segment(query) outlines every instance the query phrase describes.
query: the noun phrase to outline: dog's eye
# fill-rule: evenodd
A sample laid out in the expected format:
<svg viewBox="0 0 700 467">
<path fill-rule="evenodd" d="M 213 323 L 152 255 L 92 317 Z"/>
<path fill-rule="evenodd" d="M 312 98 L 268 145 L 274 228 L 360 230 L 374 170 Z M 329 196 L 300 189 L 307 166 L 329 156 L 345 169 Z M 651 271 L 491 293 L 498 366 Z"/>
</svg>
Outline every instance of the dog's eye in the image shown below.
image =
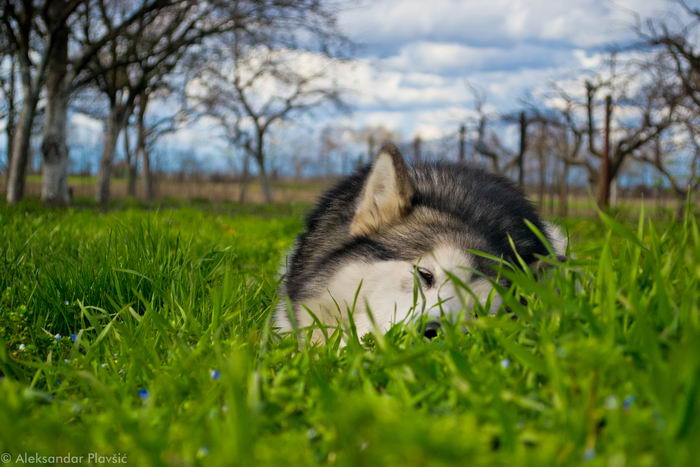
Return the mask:
<svg viewBox="0 0 700 467">
<path fill-rule="evenodd" d="M 427 288 L 431 288 L 434 284 L 434 277 L 432 273 L 428 270 L 424 268 L 420 267 L 416 267 L 416 271 Z"/>
</svg>

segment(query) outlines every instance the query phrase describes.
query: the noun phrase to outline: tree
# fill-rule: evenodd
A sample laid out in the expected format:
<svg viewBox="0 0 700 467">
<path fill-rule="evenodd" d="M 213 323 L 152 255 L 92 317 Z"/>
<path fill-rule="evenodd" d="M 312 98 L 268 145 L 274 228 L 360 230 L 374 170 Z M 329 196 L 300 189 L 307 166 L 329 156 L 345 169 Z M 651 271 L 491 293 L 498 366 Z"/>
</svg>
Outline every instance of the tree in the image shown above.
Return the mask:
<svg viewBox="0 0 700 467">
<path fill-rule="evenodd" d="M 128 3 L 128 11 L 122 17 L 114 19 L 109 28 L 83 23 L 84 29 L 76 31 L 74 17 L 80 11 L 87 16 L 105 7 L 104 0 L 25 0 L 21 2 L 13 2 L 6 0 L 3 9 L 3 22 L 6 33 L 17 52 L 19 58 L 23 100 L 22 109 L 16 130 L 8 186 L 8 201 L 15 204 L 23 195 L 24 181 L 29 149 L 29 138 L 40 93 L 45 89 L 46 105 L 42 151 L 42 200 L 52 204 L 67 204 L 69 200 L 67 183 L 68 153 L 66 142 L 67 119 L 70 96 L 76 88 L 76 82 L 95 56 L 99 54 L 109 42 L 121 34 L 134 23 L 175 2 L 164 0 L 145 0 Z M 80 41 L 87 37 L 92 37 L 91 41 Z"/>
<path fill-rule="evenodd" d="M 600 160 L 598 178 L 597 203 L 602 209 L 610 205 L 610 186 L 619 174 L 624 162 L 659 136 L 674 123 L 676 103 L 674 99 L 668 99 L 662 88 L 658 88 L 655 83 L 647 83 L 636 95 L 629 97 L 623 94 L 615 100 L 610 92 L 604 98 L 604 125 L 602 137 L 603 141 L 601 149 L 594 115 L 597 107 L 596 96 L 604 86 L 587 81 L 585 85 L 586 89 L 586 103 L 588 151 Z M 628 112 L 632 109 L 637 115 L 637 121 L 627 120 L 623 117 L 616 122 L 617 130 L 613 135 L 613 114 L 616 106 L 622 106 Z"/>
<path fill-rule="evenodd" d="M 532 112 L 529 108 L 505 114 L 500 117 L 501 121 L 507 124 L 517 124 L 519 137 L 517 151 L 511 150 L 504 145 L 497 133 L 489 129 L 489 125 L 493 117 L 488 115 L 485 110 L 486 102 L 486 93 L 467 82 L 473 97 L 477 122 L 476 139 L 474 147 L 474 152 L 491 160 L 492 170 L 496 173 L 504 175 L 517 166 L 518 172 L 517 178 L 519 186 L 524 187 L 525 179 L 525 156 L 528 150 L 528 130 L 531 124 L 542 119 L 538 112 Z M 460 158 L 463 158 L 463 150 L 460 145 Z M 460 139 L 463 131 L 460 127 Z"/>
<path fill-rule="evenodd" d="M 236 18 L 226 15 L 212 16 L 208 5 L 194 2 L 183 2 L 160 10 L 157 17 L 137 21 L 105 46 L 103 52 L 95 56 L 87 67 L 87 76 L 81 79 L 85 84 L 92 83 L 106 96 L 109 106 L 104 143 L 98 176 L 97 201 L 104 206 L 110 198 L 111 170 L 119 136 L 133 111 L 137 99 L 141 98 L 143 114 L 148 103 L 148 94 L 157 88 L 167 75 L 175 69 L 189 48 L 209 36 L 224 32 L 236 26 Z M 101 3 L 100 14 L 85 14 L 81 16 L 85 31 L 90 31 L 89 25 L 99 20 L 105 30 L 110 30 L 114 19 L 127 15 L 123 2 L 116 1 L 110 4 Z M 84 39 L 87 44 L 93 41 L 86 32 Z M 148 169 L 148 164 L 144 161 L 144 167 Z M 147 195 L 152 193 L 149 188 Z"/>
<path fill-rule="evenodd" d="M 689 120 L 682 122 L 667 135 L 657 138 L 653 144 L 649 145 L 634 155 L 635 160 L 652 166 L 667 180 L 672 191 L 680 201 L 684 201 L 690 195 L 696 193 L 700 187 L 700 133 L 696 122 Z M 684 165 L 683 157 L 688 161 Z"/>
<path fill-rule="evenodd" d="M 585 164 L 584 159 L 580 158 L 580 152 L 584 138 L 585 130 L 577 124 L 574 115 L 574 108 L 572 99 L 562 90 L 554 85 L 555 90 L 559 96 L 563 96 L 564 107 L 552 110 L 559 113 L 559 118 L 552 119 L 556 123 L 552 125 L 554 134 L 553 138 L 555 148 L 553 153 L 561 162 L 561 172 L 557 175 L 558 185 L 557 190 L 559 198 L 558 205 L 558 212 L 560 216 L 566 216 L 568 212 L 569 171 L 571 166 Z M 591 166 L 586 166 L 590 169 L 589 177 L 597 175 Z M 592 178 L 588 183 L 594 183 Z"/>
<path fill-rule="evenodd" d="M 248 156 L 256 162 L 260 181 L 266 202 L 273 202 L 266 163 L 266 138 L 270 128 L 279 122 L 309 111 L 329 102 L 342 107 L 339 89 L 328 78 L 326 64 L 316 56 L 311 56 L 308 52 L 265 46 L 245 47 L 237 37 L 222 52 L 220 59 L 211 62 L 205 67 L 197 82 L 199 92 L 192 95 L 204 108 L 204 112 L 214 117 L 221 124 L 230 140 L 245 150 Z M 298 60 L 306 60 L 309 66 L 302 69 L 298 65 Z M 222 62 L 229 66 L 223 67 Z"/>
<path fill-rule="evenodd" d="M 667 20 L 653 18 L 638 22 L 636 29 L 639 36 L 645 45 L 650 46 L 663 53 L 654 58 L 667 61 L 669 70 L 675 75 L 683 92 L 688 98 L 691 104 L 696 107 L 696 111 L 700 111 L 700 83 L 697 78 L 700 74 L 700 47 L 697 43 L 697 34 L 700 23 L 700 8 L 692 7 L 683 1 L 675 2 L 680 8 L 682 16 L 673 15 L 674 20 Z"/>
<path fill-rule="evenodd" d="M 45 80 L 49 56 L 52 52 L 54 41 L 44 45 L 44 50 L 36 50 L 35 43 L 35 30 L 37 22 L 42 20 L 46 21 L 48 11 L 40 16 L 40 12 L 45 10 L 33 1 L 24 1 L 20 3 L 5 0 L 2 9 L 3 39 L 12 53 L 16 56 L 19 63 L 20 80 L 22 100 L 20 106 L 20 113 L 14 131 L 9 159 L 9 166 L 7 184 L 7 201 L 14 204 L 22 197 L 24 190 L 25 175 L 29 158 L 31 132 L 35 116 L 40 93 Z M 47 33 L 58 33 L 54 29 L 50 28 Z"/>
<path fill-rule="evenodd" d="M 71 40 L 75 32 L 73 19 L 79 10 L 91 12 L 104 3 L 96 0 L 25 0 L 21 2 L 13 2 L 6 0 L 3 6 L 3 29 L 15 49 L 19 59 L 23 101 L 15 135 L 8 184 L 8 202 L 15 203 L 22 197 L 29 150 L 29 139 L 40 94 L 44 89 L 46 94 L 46 105 L 42 151 L 43 160 L 42 197 L 46 203 L 65 204 L 69 202 L 67 182 L 68 154 L 66 135 L 68 108 L 71 93 L 75 90 L 75 81 L 84 71 L 92 59 L 111 41 L 137 20 L 156 11 L 169 3 L 164 0 L 146 0 L 130 3 L 129 13 L 113 23 L 109 29 L 101 28 L 89 44 Z M 86 36 L 90 32 L 82 30 Z"/>
<path fill-rule="evenodd" d="M 637 24 L 637 32 L 644 45 L 652 47 L 653 52 L 643 65 L 658 75 L 657 87 L 665 90 L 665 94 L 676 110 L 677 122 L 671 130 L 669 137 L 661 138 L 655 144 L 636 155 L 638 161 L 651 165 L 666 179 L 676 196 L 683 199 L 697 190 L 700 183 L 699 165 L 700 151 L 698 128 L 700 120 L 700 47 L 697 43 L 697 36 L 700 25 L 700 10 L 681 1 L 676 3 L 680 10 L 668 19 L 648 19 Z M 683 163 L 679 156 L 685 156 L 685 169 L 678 169 Z"/>
<path fill-rule="evenodd" d="M 495 173 L 504 174 L 510 170 L 517 162 L 516 156 L 502 144 L 500 139 L 497 133 L 489 130 L 489 124 L 493 117 L 488 114 L 485 109 L 486 99 L 486 94 L 482 91 L 472 86 L 467 83 L 474 97 L 474 108 L 477 120 L 476 127 L 476 137 L 474 145 L 474 153 L 487 158 L 491 161 L 492 169 Z M 504 166 L 502 161 L 506 161 Z"/>
<path fill-rule="evenodd" d="M 668 89 L 658 83 L 659 77 L 646 67 L 640 67 L 634 62 L 625 63 L 622 70 L 617 70 L 617 62 L 613 54 L 610 60 L 610 71 L 599 73 L 585 80 L 577 90 L 579 98 L 559 89 L 559 96 L 563 102 L 559 108 L 570 131 L 577 139 L 584 133 L 587 151 L 583 154 L 560 153 L 559 157 L 571 164 L 585 168 L 588 173 L 589 182 L 595 188 L 597 204 L 603 209 L 610 205 L 610 188 L 621 172 L 624 164 L 674 124 L 677 99 L 668 93 Z M 599 122 L 602 113 L 603 124 Z M 572 88 L 578 87 L 572 83 Z"/>
</svg>

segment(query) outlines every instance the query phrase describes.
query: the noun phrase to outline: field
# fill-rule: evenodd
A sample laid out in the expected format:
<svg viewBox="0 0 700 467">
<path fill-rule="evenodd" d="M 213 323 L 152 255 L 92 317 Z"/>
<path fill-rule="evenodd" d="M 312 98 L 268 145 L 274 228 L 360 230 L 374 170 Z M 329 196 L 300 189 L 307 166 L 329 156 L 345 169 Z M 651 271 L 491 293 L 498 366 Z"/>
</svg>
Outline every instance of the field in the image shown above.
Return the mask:
<svg viewBox="0 0 700 467">
<path fill-rule="evenodd" d="M 154 209 L 123 205 L 103 214 L 92 209 L 49 210 L 30 202 L 18 207 L 0 206 L 0 424 L 0 454 L 11 463 L 107 462 L 134 465 L 543 465 L 668 466 L 697 465 L 700 447 L 700 235 L 696 214 L 675 220 L 638 214 L 636 221 L 616 221 L 616 216 L 562 221 L 571 234 L 572 260 L 555 268 L 546 282 L 536 283 L 528 272 L 510 272 L 516 288 L 504 296 L 517 315 L 482 316 L 467 323 L 468 333 L 448 327 L 434 341 L 423 338 L 414 326 L 396 327 L 384 336 L 352 336 L 343 347 L 336 333 L 327 345 L 310 346 L 292 336 L 280 337 L 270 327 L 270 311 L 276 302 L 276 272 L 281 257 L 301 228 L 306 205 L 255 206 L 228 204 L 177 205 Z"/>
</svg>

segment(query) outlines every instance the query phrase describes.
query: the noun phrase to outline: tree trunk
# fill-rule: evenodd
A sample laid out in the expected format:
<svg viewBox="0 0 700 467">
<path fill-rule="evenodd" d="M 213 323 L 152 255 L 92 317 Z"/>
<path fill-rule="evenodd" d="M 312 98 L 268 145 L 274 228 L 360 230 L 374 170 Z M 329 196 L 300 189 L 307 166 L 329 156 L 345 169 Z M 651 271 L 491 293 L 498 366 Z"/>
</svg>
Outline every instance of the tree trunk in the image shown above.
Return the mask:
<svg viewBox="0 0 700 467">
<path fill-rule="evenodd" d="M 29 86 L 23 86 L 23 101 L 19 119 L 15 128 L 10 156 L 6 195 L 9 204 L 15 204 L 21 200 L 24 194 L 24 188 L 27 168 L 30 158 L 30 153 L 31 133 L 34 121 L 38 99 L 38 92 L 34 92 Z"/>
<path fill-rule="evenodd" d="M 136 196 L 137 167 L 135 162 L 129 166 L 128 175 L 128 196 L 131 198 L 135 198 Z"/>
<path fill-rule="evenodd" d="M 271 188 L 265 165 L 264 150 L 264 135 L 263 131 L 258 131 L 256 139 L 256 145 L 255 158 L 258 165 L 259 173 L 259 177 L 265 200 L 266 203 L 272 203 L 273 200 Z"/>
<path fill-rule="evenodd" d="M 128 127 L 126 127 L 123 134 L 124 150 L 128 168 L 128 188 L 127 192 L 129 197 L 134 198 L 136 197 L 136 189 L 137 167 L 137 161 L 134 157 L 132 153 L 129 141 L 129 134 Z"/>
<path fill-rule="evenodd" d="M 559 182 L 559 207 L 558 212 L 559 216 L 564 217 L 568 215 L 568 186 L 569 166 L 568 162 L 564 161 L 562 173 Z"/>
<path fill-rule="evenodd" d="M 66 142 L 69 98 L 70 91 L 67 85 L 71 81 L 68 69 L 68 28 L 61 24 L 56 30 L 54 48 L 47 64 L 46 87 L 46 104 L 42 152 L 43 159 L 42 170 L 42 199 L 46 204 L 61 205 L 66 205 L 70 203 L 70 198 L 67 180 L 69 164 L 69 154 Z"/>
<path fill-rule="evenodd" d="M 261 156 L 256 156 L 256 160 L 258 164 L 259 172 L 259 176 L 264 197 L 267 204 L 272 203 L 273 201 L 272 193 L 268 175 L 265 168 L 264 160 Z"/>
<path fill-rule="evenodd" d="M 142 163 L 142 173 L 143 181 L 144 199 L 151 201 L 155 198 L 155 188 L 152 174 L 150 166 L 150 156 L 145 144 L 140 144 L 137 149 L 137 154 L 140 154 Z"/>
<path fill-rule="evenodd" d="M 107 206 L 110 196 L 111 171 L 119 135 L 125 123 L 125 115 L 128 115 L 128 111 L 120 103 L 112 106 L 107 122 L 104 140 L 103 151 L 100 162 L 100 168 L 98 174 L 96 200 L 103 208 Z"/>
<path fill-rule="evenodd" d="M 136 152 L 137 158 L 141 158 L 142 165 L 143 189 L 143 195 L 145 200 L 153 200 L 155 197 L 155 189 L 152 172 L 151 173 L 150 155 L 146 143 L 145 129 L 140 122 L 138 133 L 138 139 Z"/>
<path fill-rule="evenodd" d="M 151 170 L 150 157 L 147 145 L 147 131 L 145 121 L 145 115 L 148 104 L 148 95 L 145 91 L 139 95 L 138 102 L 137 127 L 137 136 L 136 159 L 140 158 L 142 162 L 143 192 L 144 199 L 150 201 L 155 198 L 155 188 Z"/>
<path fill-rule="evenodd" d="M 610 145 L 610 131 L 612 108 L 612 100 L 609 94 L 605 99 L 605 114 L 604 143 L 601 165 L 600 168 L 600 175 L 598 178 L 598 189 L 597 204 L 602 209 L 609 207 L 610 201 L 610 186 L 614 178 L 614 175 L 611 170 Z"/>
<path fill-rule="evenodd" d="M 6 134 L 6 155 L 7 161 L 6 165 L 8 176 L 11 164 L 13 144 L 14 135 L 16 123 L 16 109 L 15 105 L 16 93 L 16 63 L 17 59 L 14 55 L 10 57 L 10 72 L 8 87 L 6 96 L 8 109 L 7 110 L 5 130 Z"/>
<path fill-rule="evenodd" d="M 539 175 L 539 179 L 538 194 L 539 205 L 544 209 L 545 202 L 546 180 L 546 167 L 545 156 L 543 155 L 540 159 Z"/>
<path fill-rule="evenodd" d="M 239 196 L 239 203 L 244 203 L 246 200 L 247 187 L 249 178 L 250 168 L 249 170 L 250 160 L 250 155 L 247 150 L 244 151 L 243 168 L 241 178 Z"/>
<path fill-rule="evenodd" d="M 466 128 L 464 124 L 461 124 L 459 130 L 459 162 L 464 164 L 466 157 Z"/>
</svg>

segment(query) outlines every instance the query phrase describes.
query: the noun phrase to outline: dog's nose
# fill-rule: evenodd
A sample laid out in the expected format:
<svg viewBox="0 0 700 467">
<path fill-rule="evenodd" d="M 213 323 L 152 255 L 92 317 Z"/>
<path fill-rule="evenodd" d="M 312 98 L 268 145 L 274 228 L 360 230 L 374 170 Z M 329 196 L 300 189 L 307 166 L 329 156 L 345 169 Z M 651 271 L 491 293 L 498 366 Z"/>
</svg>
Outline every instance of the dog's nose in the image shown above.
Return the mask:
<svg viewBox="0 0 700 467">
<path fill-rule="evenodd" d="M 427 323 L 425 328 L 424 335 L 426 337 L 430 339 L 432 339 L 436 337 L 439 329 L 441 327 L 439 322 L 435 321 L 432 321 Z"/>
</svg>

